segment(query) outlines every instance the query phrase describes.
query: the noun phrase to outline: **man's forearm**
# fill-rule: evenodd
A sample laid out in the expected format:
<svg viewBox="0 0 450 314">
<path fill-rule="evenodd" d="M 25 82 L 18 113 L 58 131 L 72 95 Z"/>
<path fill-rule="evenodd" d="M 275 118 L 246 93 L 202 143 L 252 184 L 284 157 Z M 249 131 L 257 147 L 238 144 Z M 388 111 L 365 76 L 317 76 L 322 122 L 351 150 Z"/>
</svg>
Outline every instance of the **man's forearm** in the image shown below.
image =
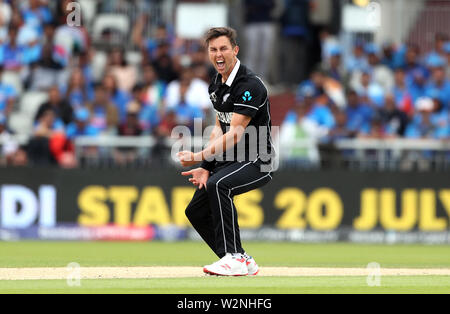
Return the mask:
<svg viewBox="0 0 450 314">
<path fill-rule="evenodd" d="M 230 129 L 231 130 L 219 137 L 214 139 L 204 150 L 199 153 L 199 157 L 202 161 L 207 160 L 205 161 L 210 161 L 214 159 L 214 157 L 224 153 L 226 151 L 233 148 L 240 140 L 242 136 L 243 132 L 237 128 Z"/>
</svg>

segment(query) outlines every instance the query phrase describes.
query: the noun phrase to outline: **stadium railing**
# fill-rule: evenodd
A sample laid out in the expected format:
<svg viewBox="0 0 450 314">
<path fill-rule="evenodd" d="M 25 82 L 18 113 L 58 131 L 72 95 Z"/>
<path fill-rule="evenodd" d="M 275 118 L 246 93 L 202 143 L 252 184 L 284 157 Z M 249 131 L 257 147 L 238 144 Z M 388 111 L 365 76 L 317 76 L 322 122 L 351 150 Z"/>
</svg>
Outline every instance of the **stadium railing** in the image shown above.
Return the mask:
<svg viewBox="0 0 450 314">
<path fill-rule="evenodd" d="M 358 170 L 428 170 L 432 169 L 439 170 L 450 170 L 450 140 L 417 139 L 343 139 L 328 143 L 319 142 L 311 139 L 296 140 L 277 144 L 277 150 L 280 154 L 280 166 L 285 167 L 291 167 L 307 169 L 328 168 L 342 168 Z M 80 137 L 75 140 L 75 145 L 78 159 L 88 158 L 98 159 L 93 164 L 102 164 L 102 158 L 110 159 L 113 149 L 135 149 L 137 157 L 143 164 L 149 164 L 156 161 L 163 164 L 172 165 L 176 164 L 171 157 L 172 148 L 177 140 L 166 138 L 157 138 L 152 136 L 134 137 L 100 136 L 102 137 Z M 202 138 L 193 138 L 183 144 L 197 151 L 202 148 Z M 85 154 L 88 147 L 96 147 L 100 150 L 98 155 Z"/>
</svg>

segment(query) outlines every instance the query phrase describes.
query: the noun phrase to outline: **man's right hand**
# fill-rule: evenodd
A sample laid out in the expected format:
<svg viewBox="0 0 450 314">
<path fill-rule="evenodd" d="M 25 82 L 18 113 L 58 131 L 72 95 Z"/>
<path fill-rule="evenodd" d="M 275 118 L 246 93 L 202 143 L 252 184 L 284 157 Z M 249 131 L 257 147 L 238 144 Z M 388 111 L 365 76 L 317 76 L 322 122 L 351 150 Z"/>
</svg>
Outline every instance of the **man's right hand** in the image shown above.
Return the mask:
<svg viewBox="0 0 450 314">
<path fill-rule="evenodd" d="M 206 184 L 209 178 L 210 174 L 211 173 L 207 170 L 202 168 L 197 168 L 189 171 L 183 172 L 182 173 L 183 176 L 192 176 L 192 178 L 189 178 L 189 181 L 200 189 L 202 189 L 204 186 L 206 190 Z"/>
</svg>

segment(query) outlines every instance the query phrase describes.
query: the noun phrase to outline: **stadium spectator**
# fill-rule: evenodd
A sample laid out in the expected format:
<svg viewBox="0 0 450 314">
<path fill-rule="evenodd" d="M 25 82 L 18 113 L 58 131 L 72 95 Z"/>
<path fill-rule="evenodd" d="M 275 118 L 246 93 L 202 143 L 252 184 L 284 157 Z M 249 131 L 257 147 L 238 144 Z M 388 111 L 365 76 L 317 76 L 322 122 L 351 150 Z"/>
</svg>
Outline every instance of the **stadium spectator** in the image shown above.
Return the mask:
<svg viewBox="0 0 450 314">
<path fill-rule="evenodd" d="M 425 138 L 435 139 L 438 138 L 444 138 L 449 136 L 449 132 L 448 127 L 436 125 L 433 120 L 434 117 L 433 114 L 435 110 L 435 105 L 432 99 L 428 98 L 419 98 L 416 104 L 416 109 L 418 113 L 413 119 L 408 126 L 404 135 L 408 138 L 418 138 L 416 139 Z"/>
<path fill-rule="evenodd" d="M 74 68 L 69 79 L 68 85 L 65 93 L 65 97 L 69 102 L 71 106 L 75 109 L 85 106 L 85 104 L 92 101 L 94 94 L 92 88 L 86 88 L 85 78 L 82 71 L 78 68 Z"/>
<path fill-rule="evenodd" d="M 275 6 L 275 0 L 244 0 L 244 7 L 245 35 L 245 42 L 246 56 L 245 64 L 256 73 L 266 80 L 269 78 L 269 71 L 271 63 L 271 56 L 273 52 L 273 45 L 275 37 L 275 24 L 271 13 Z"/>
<path fill-rule="evenodd" d="M 395 68 L 395 57 L 396 49 L 393 43 L 389 42 L 385 42 L 382 46 L 381 63 L 391 69 Z"/>
<path fill-rule="evenodd" d="M 368 131 L 369 132 L 363 132 L 359 133 L 358 137 L 360 138 L 373 139 L 384 139 L 389 138 L 392 136 L 386 132 L 385 126 L 382 121 L 382 120 L 379 116 L 375 116 L 371 121 L 370 123 L 370 127 Z"/>
<path fill-rule="evenodd" d="M 27 151 L 29 158 L 33 165 L 38 166 L 45 166 L 56 165 L 57 161 L 50 147 L 52 138 L 58 137 L 58 134 L 64 134 L 64 125 L 61 120 L 56 119 L 53 109 L 48 109 L 43 112 L 40 118 L 35 125 L 32 137 L 27 147 Z"/>
<path fill-rule="evenodd" d="M 157 128 L 157 133 L 158 137 L 163 138 L 171 137 L 172 131 L 178 124 L 177 121 L 177 117 L 176 113 L 175 108 L 168 108 L 164 115 L 163 116 L 160 123 Z"/>
<path fill-rule="evenodd" d="M 428 55 L 428 56 L 437 55 L 443 58 L 446 58 L 445 48 L 445 44 L 449 41 L 449 37 L 446 33 L 440 32 L 439 32 L 435 34 L 434 46 L 433 51 L 431 51 Z"/>
<path fill-rule="evenodd" d="M 328 77 L 340 82 L 345 86 L 348 86 L 349 77 L 347 72 L 345 68 L 342 64 L 342 55 L 341 50 L 339 46 L 329 47 L 328 54 L 327 52 L 328 57 L 323 63 L 321 67 L 324 74 Z"/>
<path fill-rule="evenodd" d="M 347 57 L 346 63 L 346 69 L 348 72 L 361 71 L 366 68 L 368 67 L 367 57 L 366 57 L 364 49 L 364 43 L 359 40 L 354 43 L 353 47 L 353 51 L 351 55 Z"/>
<path fill-rule="evenodd" d="M 374 110 L 366 103 L 361 102 L 361 100 L 355 90 L 350 90 L 347 95 L 347 99 L 348 101 L 346 110 L 347 120 L 347 129 L 356 134 L 362 132 L 369 133 L 370 125 L 374 115 Z"/>
<path fill-rule="evenodd" d="M 407 85 L 406 77 L 405 72 L 402 68 L 398 68 L 395 72 L 395 85 L 393 89 L 392 88 L 392 93 L 395 99 L 395 103 L 397 104 L 397 108 L 404 112 L 410 116 L 414 113 L 414 110 L 412 102 L 412 96 L 410 92 L 410 88 Z"/>
<path fill-rule="evenodd" d="M 328 129 L 321 126 L 314 120 L 309 117 L 309 107 L 303 101 L 297 104 L 295 111 L 295 117 L 292 115 L 292 119 L 288 119 L 281 125 L 280 134 L 280 144 L 288 150 L 283 151 L 283 153 L 287 158 L 289 163 L 291 159 L 300 160 L 306 163 L 306 161 L 316 163 L 319 159 L 319 154 L 315 143 L 328 134 Z M 314 143 L 311 145 L 299 147 L 294 145 L 295 141 L 303 141 L 303 143 Z"/>
<path fill-rule="evenodd" d="M 428 74 L 426 70 L 420 61 L 420 48 L 419 46 L 414 44 L 410 44 L 407 48 L 404 62 L 406 63 L 402 67 L 405 71 L 408 80 L 411 81 L 414 74 L 420 71 L 421 71 L 425 78 L 428 78 Z"/>
<path fill-rule="evenodd" d="M 400 110 L 397 107 L 394 95 L 388 94 L 385 99 L 384 106 L 383 108 L 379 109 L 377 116 L 380 118 L 381 122 L 385 127 L 385 132 L 390 135 L 397 137 L 403 137 L 408 123 L 408 118 L 404 111 Z"/>
<path fill-rule="evenodd" d="M 450 41 L 445 44 L 444 49 L 446 55 L 447 65 L 446 69 L 447 79 L 450 79 Z"/>
<path fill-rule="evenodd" d="M 388 92 L 393 89 L 394 83 L 394 76 L 390 68 L 385 65 L 381 63 L 380 57 L 379 57 L 381 53 L 380 48 L 376 45 L 372 43 L 366 45 L 365 49 L 367 56 L 368 64 L 371 70 L 372 74 L 372 79 L 383 88 L 384 92 Z"/>
<path fill-rule="evenodd" d="M 117 134 L 120 136 L 140 136 L 143 132 L 139 122 L 139 113 L 141 109 L 139 103 L 135 101 L 131 101 L 127 106 L 127 113 L 126 120 L 122 124 L 118 125 L 117 130 Z M 135 162 L 138 156 L 138 150 L 134 147 L 121 147 L 114 150 L 114 160 L 117 165 L 127 165 Z"/>
<path fill-rule="evenodd" d="M 13 109 L 18 96 L 19 96 L 15 88 L 12 86 L 8 84 L 2 82 L 1 78 L 3 77 L 3 66 L 0 65 L 0 113 L 4 114 L 7 118 Z"/>
<path fill-rule="evenodd" d="M 128 64 L 125 58 L 124 51 L 119 48 L 113 48 L 109 55 L 109 62 L 107 72 L 115 76 L 117 83 L 117 87 L 121 90 L 127 92 L 131 92 L 131 89 L 136 85 L 137 79 L 137 72 L 136 68 L 132 65 Z"/>
<path fill-rule="evenodd" d="M 66 135 L 68 139 L 72 140 L 79 136 L 96 136 L 100 134 L 99 129 L 90 124 L 90 111 L 85 108 L 80 108 L 74 111 L 74 121 L 68 124 L 66 128 Z"/>
<path fill-rule="evenodd" d="M 328 130 L 334 127 L 335 123 L 334 119 L 333 114 L 330 108 L 331 106 L 329 97 L 324 94 L 320 94 L 310 102 L 304 102 L 299 105 L 305 105 L 305 109 L 306 115 L 310 120 L 315 122 L 316 124 L 324 129 Z M 287 115 L 284 122 L 287 123 L 295 123 L 298 119 L 298 113 L 295 111 L 290 111 Z"/>
<path fill-rule="evenodd" d="M 184 79 L 180 81 L 179 91 L 180 95 L 179 101 L 177 105 L 170 107 L 175 111 L 176 115 L 176 120 L 178 125 L 183 125 L 189 127 L 193 132 L 194 128 L 194 119 L 202 119 L 203 123 L 204 114 L 200 107 L 195 103 L 190 102 L 187 97 L 188 97 L 188 92 L 190 85 L 189 81 Z"/>
<path fill-rule="evenodd" d="M 321 56 L 322 60 L 327 60 L 330 56 L 330 52 L 337 47 L 340 47 L 340 44 L 338 38 L 333 34 L 332 33 L 328 27 L 324 27 L 319 33 L 319 35 L 321 46 Z"/>
<path fill-rule="evenodd" d="M 177 66 L 171 56 L 170 51 L 170 44 L 167 42 L 161 42 L 155 49 L 155 57 L 151 59 L 151 63 L 155 69 L 160 79 L 167 84 L 177 79 L 178 79 L 178 74 L 175 70 Z"/>
<path fill-rule="evenodd" d="M 114 134 L 117 126 L 119 122 L 119 113 L 117 107 L 110 101 L 108 91 L 103 85 L 99 84 L 95 88 L 95 94 L 94 101 L 86 106 L 86 107 L 90 112 L 91 119 L 90 124 L 100 132 L 98 133 L 109 134 Z"/>
<path fill-rule="evenodd" d="M 163 110 L 151 103 L 147 102 L 148 93 L 148 89 L 143 85 L 138 85 L 133 88 L 133 101 L 137 102 L 140 106 L 140 109 L 138 115 L 140 126 L 143 130 L 143 134 L 153 134 L 158 126 L 160 122 L 160 117 Z"/>
<path fill-rule="evenodd" d="M 425 70 L 417 69 L 411 72 L 411 79 L 408 84 L 408 88 L 414 104 L 417 100 L 418 99 L 425 96 L 426 94 L 426 86 L 427 82 Z"/>
<path fill-rule="evenodd" d="M 194 74 L 192 68 L 185 68 L 182 72 L 179 80 L 174 81 L 169 84 L 167 88 L 165 101 L 167 108 L 176 108 L 180 103 L 184 102 L 199 109 L 207 114 L 211 107 L 211 103 L 208 90 L 208 84 L 200 79 L 194 77 Z M 182 85 L 187 90 L 182 91 Z M 183 96 L 185 100 L 181 100 Z"/>
<path fill-rule="evenodd" d="M 429 81 L 426 87 L 426 94 L 428 95 L 437 94 L 437 96 L 442 103 L 442 104 L 446 109 L 450 108 L 450 80 L 446 78 L 445 67 L 443 62 L 440 66 L 436 66 L 431 68 L 431 76 Z"/>
<path fill-rule="evenodd" d="M 30 74 L 27 78 L 25 85 L 28 88 L 32 90 L 47 90 L 53 86 L 57 85 L 61 87 L 65 86 L 68 80 L 67 75 L 67 71 L 64 71 L 63 66 L 59 63 L 53 58 L 53 45 L 48 43 L 43 46 L 42 51 L 41 59 L 37 62 L 31 65 L 30 70 Z"/>
<path fill-rule="evenodd" d="M 141 106 L 138 102 L 133 100 L 127 104 L 126 117 L 125 121 L 117 126 L 117 134 L 120 136 L 140 136 L 143 132 L 139 122 L 139 114 L 141 110 Z"/>
<path fill-rule="evenodd" d="M 361 98 L 361 101 L 375 107 L 381 107 L 383 104 L 384 96 L 385 94 L 383 88 L 376 82 L 372 80 L 371 70 L 369 68 L 362 70 L 359 81 L 354 82 L 349 86 L 356 91 Z"/>
<path fill-rule="evenodd" d="M 52 14 L 48 6 L 48 2 L 40 0 L 28 0 L 28 7 L 22 10 L 22 14 L 25 24 L 33 28 L 37 31 L 39 35 L 42 35 L 43 29 L 44 24 L 50 23 L 53 19 Z"/>
<path fill-rule="evenodd" d="M 299 83 L 306 78 L 307 42 L 308 35 L 310 34 L 309 21 L 310 0 L 284 0 L 284 10 L 281 19 L 281 48 L 280 52 L 281 64 L 281 76 L 283 82 L 290 85 Z"/>
<path fill-rule="evenodd" d="M 163 108 L 163 103 L 166 87 L 164 83 L 159 80 L 156 72 L 153 66 L 148 64 L 143 67 L 142 72 L 142 77 L 144 92 L 143 97 L 141 101 L 148 105 L 156 108 L 161 112 Z"/>
<path fill-rule="evenodd" d="M 346 112 L 343 110 L 335 110 L 334 114 L 335 126 L 330 130 L 328 134 L 327 139 L 332 142 L 342 139 L 351 138 L 355 136 L 355 132 L 348 129 L 348 121 Z"/>
<path fill-rule="evenodd" d="M 19 46 L 17 42 L 17 38 L 18 30 L 14 27 L 10 26 L 8 30 L 8 39 L 5 45 L 0 46 L 0 62 L 4 67 L 5 70 L 10 71 L 14 71 L 19 73 L 22 71 L 25 64 L 24 51 L 23 47 Z"/>
<path fill-rule="evenodd" d="M 53 110 L 54 114 L 55 114 L 55 118 L 61 120 L 66 126 L 72 121 L 73 117 L 73 109 L 68 102 L 67 99 L 61 97 L 61 94 L 58 86 L 52 86 L 48 92 L 49 97 L 48 101 L 41 105 L 38 110 L 35 117 L 35 121 L 39 121 L 43 114 L 48 110 Z"/>
<path fill-rule="evenodd" d="M 126 91 L 122 90 L 118 87 L 116 77 L 111 74 L 106 74 L 103 78 L 102 84 L 103 88 L 106 93 L 110 103 L 114 104 L 114 105 L 118 112 L 120 122 L 124 120 L 126 115 L 126 106 L 131 99 L 131 95 Z"/>
<path fill-rule="evenodd" d="M 80 53 L 78 61 L 79 61 L 78 67 L 79 67 L 83 74 L 85 83 L 85 88 L 89 90 L 90 89 L 92 88 L 95 82 L 94 75 L 94 71 L 92 65 L 92 58 L 94 53 L 93 49 L 91 49 Z"/>
<path fill-rule="evenodd" d="M 64 133 L 65 127 L 64 129 L 64 124 L 55 114 L 54 108 L 49 108 L 41 112 L 39 119 L 35 123 L 34 131 L 33 135 L 36 137 L 43 137 L 50 138 L 55 132 L 59 132 Z"/>
<path fill-rule="evenodd" d="M 2 144 L 1 146 L 0 165 L 6 165 L 11 164 L 16 154 L 19 149 L 19 146 L 12 133 L 7 126 L 7 119 L 5 115 L 0 113 L 0 140 Z"/>
</svg>

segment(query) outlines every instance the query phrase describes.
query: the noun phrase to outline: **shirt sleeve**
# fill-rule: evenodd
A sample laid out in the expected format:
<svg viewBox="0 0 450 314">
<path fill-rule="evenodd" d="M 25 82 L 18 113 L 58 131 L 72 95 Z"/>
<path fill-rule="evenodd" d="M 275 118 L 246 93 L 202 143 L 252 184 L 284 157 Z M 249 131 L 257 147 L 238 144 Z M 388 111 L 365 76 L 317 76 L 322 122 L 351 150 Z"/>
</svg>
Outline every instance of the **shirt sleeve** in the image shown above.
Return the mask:
<svg viewBox="0 0 450 314">
<path fill-rule="evenodd" d="M 210 172 L 214 170 L 216 163 L 215 161 L 205 161 L 207 160 L 203 161 L 200 167 L 204 169 L 209 171 Z"/>
<path fill-rule="evenodd" d="M 239 85 L 234 93 L 234 108 L 233 112 L 240 114 L 251 117 L 251 118 L 255 117 L 260 108 L 262 108 L 267 99 L 267 93 L 264 88 L 260 83 L 255 80 L 251 80 L 253 81 L 246 82 Z"/>
</svg>

